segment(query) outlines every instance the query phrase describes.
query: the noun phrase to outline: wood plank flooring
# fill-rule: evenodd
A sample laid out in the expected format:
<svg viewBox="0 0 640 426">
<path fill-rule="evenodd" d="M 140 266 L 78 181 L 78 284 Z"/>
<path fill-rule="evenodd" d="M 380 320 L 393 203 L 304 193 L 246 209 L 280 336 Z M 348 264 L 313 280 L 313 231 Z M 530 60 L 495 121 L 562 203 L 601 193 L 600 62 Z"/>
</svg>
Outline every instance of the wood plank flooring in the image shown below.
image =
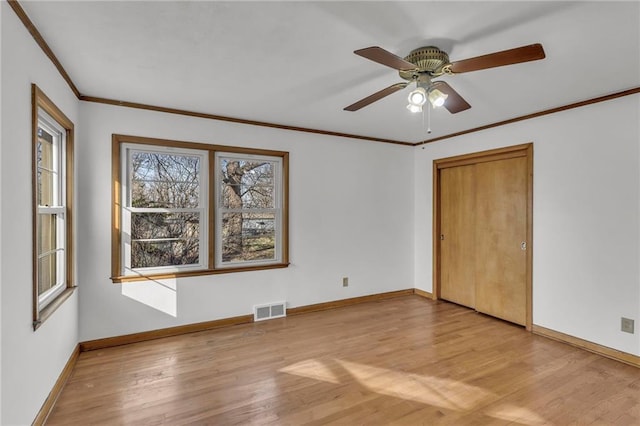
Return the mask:
<svg viewBox="0 0 640 426">
<path fill-rule="evenodd" d="M 529 333 L 521 328 L 446 302 L 435 302 L 413 295 L 388 300 L 168 338 L 82 353 L 71 377 L 46 424 L 57 425 L 390 425 L 640 425 L 640 369 Z"/>
</svg>

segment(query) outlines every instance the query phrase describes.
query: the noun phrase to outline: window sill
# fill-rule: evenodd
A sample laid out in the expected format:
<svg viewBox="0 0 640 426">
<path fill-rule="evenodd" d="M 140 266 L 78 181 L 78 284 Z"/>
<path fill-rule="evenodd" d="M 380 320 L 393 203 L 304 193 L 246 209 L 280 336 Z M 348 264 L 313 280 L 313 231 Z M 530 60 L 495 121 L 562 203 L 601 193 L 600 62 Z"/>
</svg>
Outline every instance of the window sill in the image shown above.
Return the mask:
<svg viewBox="0 0 640 426">
<path fill-rule="evenodd" d="M 33 322 L 33 326 L 34 332 L 65 302 L 73 293 L 77 287 L 76 286 L 67 288 L 56 298 L 39 312 L 38 319 Z"/>
<path fill-rule="evenodd" d="M 278 263 L 276 264 L 262 265 L 246 267 L 232 267 L 216 269 L 209 269 L 193 271 L 162 274 L 136 275 L 134 276 L 115 276 L 110 278 L 114 284 L 148 280 L 157 280 L 201 276 L 222 274 L 240 272 L 265 270 L 274 269 L 287 268 L 290 263 Z"/>
</svg>

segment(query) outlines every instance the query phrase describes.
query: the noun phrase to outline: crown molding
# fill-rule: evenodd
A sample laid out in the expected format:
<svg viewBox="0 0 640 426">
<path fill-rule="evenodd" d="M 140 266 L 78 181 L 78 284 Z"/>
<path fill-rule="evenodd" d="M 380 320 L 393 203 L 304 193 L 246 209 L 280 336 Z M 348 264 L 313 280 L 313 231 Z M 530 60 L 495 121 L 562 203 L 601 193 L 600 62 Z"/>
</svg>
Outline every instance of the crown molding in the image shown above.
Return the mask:
<svg viewBox="0 0 640 426">
<path fill-rule="evenodd" d="M 42 36 L 38 29 L 35 26 L 17 0 L 7 0 L 8 3 L 39 46 L 45 54 L 51 61 L 63 78 L 65 80 L 76 97 L 80 98 L 81 95 L 78 89 L 64 68 Z"/>
<path fill-rule="evenodd" d="M 455 137 L 477 132 L 488 129 L 506 125 L 521 121 L 527 120 L 564 111 L 585 106 L 607 101 L 618 98 L 635 94 L 640 93 L 640 86 L 626 90 L 582 101 L 529 114 L 524 115 L 509 119 L 481 126 L 458 132 L 418 142 L 413 146 L 419 146 Z"/>
<path fill-rule="evenodd" d="M 380 142 L 408 146 L 414 146 L 414 143 L 359 135 L 294 126 L 254 120 L 238 118 L 172 108 L 152 105 L 90 96 L 80 95 L 79 99 L 82 101 L 139 109 L 182 115 L 193 117 L 257 126 L 286 130 L 310 133 L 376 142 Z"/>
<path fill-rule="evenodd" d="M 549 109 L 457 132 L 417 142 L 403 141 L 331 131 L 266 122 L 191 111 L 145 104 L 84 95 L 79 90 L 53 52 L 17 0 L 6 0 L 23 24 L 46 55 L 52 62 L 77 98 L 82 101 L 174 114 L 221 121 L 293 131 L 317 134 L 329 136 L 414 147 L 510 124 L 593 104 L 635 94 L 640 93 L 640 86 L 618 92 Z"/>
</svg>

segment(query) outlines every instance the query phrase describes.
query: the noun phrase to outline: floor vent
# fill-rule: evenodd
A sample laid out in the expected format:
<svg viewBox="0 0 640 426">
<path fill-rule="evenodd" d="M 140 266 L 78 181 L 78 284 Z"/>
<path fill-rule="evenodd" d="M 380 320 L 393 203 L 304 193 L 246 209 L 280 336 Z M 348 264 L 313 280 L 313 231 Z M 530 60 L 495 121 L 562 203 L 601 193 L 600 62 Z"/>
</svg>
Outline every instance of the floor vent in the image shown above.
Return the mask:
<svg viewBox="0 0 640 426">
<path fill-rule="evenodd" d="M 286 317 L 286 302 L 276 302 L 274 303 L 254 306 L 254 321 L 259 321 L 282 317 Z"/>
</svg>

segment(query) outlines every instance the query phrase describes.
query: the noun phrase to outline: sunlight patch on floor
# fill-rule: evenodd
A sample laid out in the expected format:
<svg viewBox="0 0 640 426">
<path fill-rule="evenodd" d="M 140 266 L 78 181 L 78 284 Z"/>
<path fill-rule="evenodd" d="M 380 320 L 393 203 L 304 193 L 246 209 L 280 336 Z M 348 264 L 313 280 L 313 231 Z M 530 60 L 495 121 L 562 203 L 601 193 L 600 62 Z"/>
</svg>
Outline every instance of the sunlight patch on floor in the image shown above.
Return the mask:
<svg viewBox="0 0 640 426">
<path fill-rule="evenodd" d="M 546 423 L 544 418 L 527 408 L 511 404 L 490 403 L 499 399 L 497 395 L 482 388 L 453 379 L 403 372 L 337 359 L 309 359 L 281 368 L 279 372 L 335 384 L 342 384 L 355 381 L 362 387 L 379 394 L 463 413 L 477 411 L 483 415 L 522 425 L 541 425 Z M 491 404 L 488 409 L 483 409 L 487 404 Z"/>
<path fill-rule="evenodd" d="M 329 366 L 327 366 L 325 362 L 314 359 L 310 359 L 284 367 L 279 370 L 281 372 L 331 383 L 336 384 L 340 384 L 339 380 Z"/>
<path fill-rule="evenodd" d="M 350 377 L 358 382 L 362 386 L 376 393 L 389 396 L 458 411 L 467 411 L 472 409 L 485 399 L 492 397 L 491 393 L 481 388 L 473 386 L 454 380 L 432 376 L 424 376 L 411 373 L 402 372 L 341 360 L 324 360 L 311 359 L 287 366 L 278 371 L 335 384 L 346 382 L 339 377 Z"/>
<path fill-rule="evenodd" d="M 549 423 L 546 420 L 536 413 L 524 407 L 516 406 L 512 404 L 502 404 L 498 406 L 485 411 L 484 414 L 491 416 L 491 417 L 507 421 L 534 426 L 535 425 L 541 425 Z"/>
<path fill-rule="evenodd" d="M 364 386 L 377 393 L 430 405 L 458 411 L 468 411 L 474 408 L 481 402 L 492 396 L 490 392 L 478 387 L 469 385 L 455 380 L 433 376 L 426 376 L 390 370 L 352 362 L 337 360 L 339 364 Z"/>
</svg>

